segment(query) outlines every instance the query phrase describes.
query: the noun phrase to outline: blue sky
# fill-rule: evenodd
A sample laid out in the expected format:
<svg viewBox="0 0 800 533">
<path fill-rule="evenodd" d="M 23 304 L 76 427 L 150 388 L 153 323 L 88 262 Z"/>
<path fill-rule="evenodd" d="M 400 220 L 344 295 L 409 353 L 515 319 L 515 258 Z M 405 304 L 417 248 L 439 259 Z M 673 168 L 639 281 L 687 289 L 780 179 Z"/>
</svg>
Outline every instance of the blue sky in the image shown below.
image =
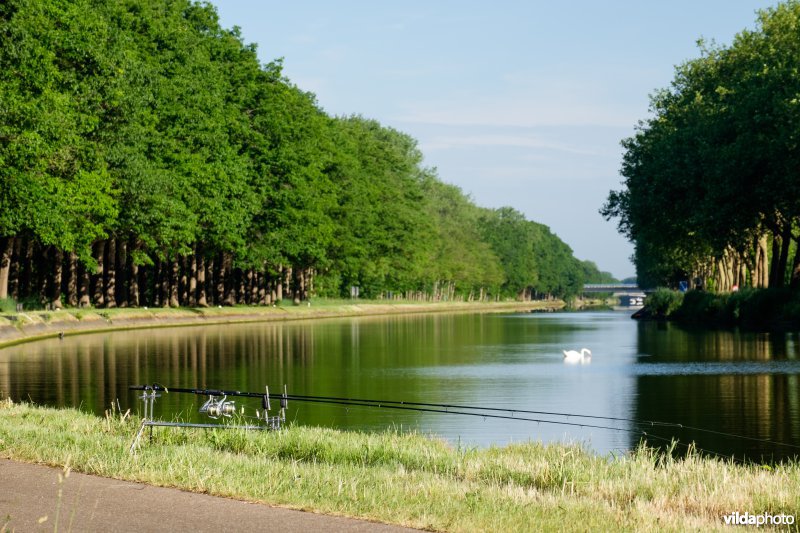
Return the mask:
<svg viewBox="0 0 800 533">
<path fill-rule="evenodd" d="M 285 75 L 302 89 L 315 93 L 321 107 L 331 115 L 362 114 L 417 138 L 428 166 L 437 168 L 440 180 L 460 186 L 479 205 L 489 207 L 512 206 L 532 220 L 546 224 L 571 246 L 578 259 L 590 259 L 619 278 L 633 275 L 632 246 L 598 212 L 610 190 L 620 188 L 620 140 L 631 135 L 638 120 L 648 118 L 648 94 L 671 83 L 675 65 L 698 56 L 696 42 L 700 37 L 728 45 L 739 30 L 755 27 L 756 11 L 777 3 L 757 0 L 589 1 L 456 1 L 450 0 L 356 1 L 214 0 L 224 27 L 240 26 L 245 42 L 256 43 L 263 63 L 283 57 Z"/>
</svg>

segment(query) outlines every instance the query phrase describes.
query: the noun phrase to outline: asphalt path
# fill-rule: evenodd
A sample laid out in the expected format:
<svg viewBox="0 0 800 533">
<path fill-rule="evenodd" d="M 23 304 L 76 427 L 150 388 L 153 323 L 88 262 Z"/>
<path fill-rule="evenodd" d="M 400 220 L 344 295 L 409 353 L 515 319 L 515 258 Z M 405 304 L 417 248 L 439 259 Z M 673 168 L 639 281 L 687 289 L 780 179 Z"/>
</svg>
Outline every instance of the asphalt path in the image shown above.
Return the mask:
<svg viewBox="0 0 800 533">
<path fill-rule="evenodd" d="M 246 531 L 274 531 L 283 533 L 316 531 L 357 532 L 400 532 L 413 530 L 384 524 L 293 510 L 130 482 L 70 472 L 65 478 L 63 469 L 23 463 L 0 459 L 0 532 L 59 531 L 157 532 L 169 531 L 213 532 Z"/>
</svg>

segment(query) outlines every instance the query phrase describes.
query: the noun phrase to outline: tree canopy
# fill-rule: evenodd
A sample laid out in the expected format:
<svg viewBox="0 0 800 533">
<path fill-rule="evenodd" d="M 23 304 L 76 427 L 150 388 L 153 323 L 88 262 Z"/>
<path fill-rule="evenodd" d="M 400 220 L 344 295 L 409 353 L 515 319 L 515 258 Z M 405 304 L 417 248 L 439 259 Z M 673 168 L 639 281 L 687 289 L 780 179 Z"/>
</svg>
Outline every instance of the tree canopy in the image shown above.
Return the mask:
<svg viewBox="0 0 800 533">
<path fill-rule="evenodd" d="M 244 43 L 238 29 L 223 29 L 212 5 L 184 0 L 8 0 L 0 5 L 0 261 L 0 297 L 57 305 L 156 305 L 269 304 L 278 299 L 349 295 L 353 286 L 364 296 L 438 299 L 520 297 L 569 297 L 577 294 L 583 281 L 600 275 L 594 263 L 581 263 L 558 237 L 510 208 L 491 210 L 478 207 L 461 190 L 440 180 L 433 169 L 427 168 L 414 138 L 361 116 L 331 117 L 320 109 L 313 94 L 303 91 L 283 75 L 281 61 L 260 64 L 254 45 Z"/>
<path fill-rule="evenodd" d="M 741 31 L 729 46 L 700 44 L 700 56 L 677 67 L 672 85 L 651 96 L 652 117 L 640 123 L 634 136 L 622 142 L 625 150 L 621 172 L 625 179 L 623 190 L 611 192 L 601 213 L 619 221 L 619 229 L 634 243 L 638 281 L 645 286 L 667 285 L 690 278 L 696 285 L 723 291 L 748 284 L 756 287 L 800 285 L 800 257 L 795 253 L 793 264 L 788 260 L 800 237 L 800 182 L 797 178 L 800 98 L 800 3 L 792 0 L 759 12 L 757 29 Z"/>
</svg>

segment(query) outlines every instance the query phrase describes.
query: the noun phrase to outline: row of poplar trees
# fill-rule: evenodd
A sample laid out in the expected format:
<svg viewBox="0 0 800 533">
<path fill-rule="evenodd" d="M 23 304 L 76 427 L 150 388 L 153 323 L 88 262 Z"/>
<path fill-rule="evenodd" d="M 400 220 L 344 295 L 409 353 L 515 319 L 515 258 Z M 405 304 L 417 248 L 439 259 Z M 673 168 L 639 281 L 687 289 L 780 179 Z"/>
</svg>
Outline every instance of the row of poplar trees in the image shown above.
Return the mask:
<svg viewBox="0 0 800 533">
<path fill-rule="evenodd" d="M 357 286 L 361 297 L 425 299 L 488 299 L 506 295 L 527 297 L 568 296 L 599 275 L 594 264 L 575 260 L 570 249 L 544 226 L 528 221 L 513 209 L 488 210 L 477 207 L 457 188 L 439 181 L 434 171 L 424 167 L 416 142 L 407 135 L 358 116 L 330 117 L 319 108 L 313 95 L 299 89 L 281 74 L 281 62 L 259 63 L 254 45 L 244 44 L 238 30 L 222 29 L 213 6 L 181 0 L 6 0 L 0 8 L 0 300 L 12 298 L 27 305 L 78 306 L 151 306 L 266 305 L 282 299 L 304 300 L 312 295 L 346 296 Z"/>
<path fill-rule="evenodd" d="M 702 44 L 700 57 L 679 66 L 671 86 L 651 96 L 652 117 L 640 124 L 634 136 L 622 142 L 625 150 L 621 173 L 625 178 L 624 189 L 611 192 L 602 212 L 609 218 L 618 218 L 620 230 L 635 243 L 635 262 L 640 286 L 670 285 L 690 278 L 698 286 L 725 292 L 737 287 L 800 287 L 800 175 L 800 2 L 789 1 L 759 12 L 757 28 L 740 32 L 729 46 Z"/>
</svg>

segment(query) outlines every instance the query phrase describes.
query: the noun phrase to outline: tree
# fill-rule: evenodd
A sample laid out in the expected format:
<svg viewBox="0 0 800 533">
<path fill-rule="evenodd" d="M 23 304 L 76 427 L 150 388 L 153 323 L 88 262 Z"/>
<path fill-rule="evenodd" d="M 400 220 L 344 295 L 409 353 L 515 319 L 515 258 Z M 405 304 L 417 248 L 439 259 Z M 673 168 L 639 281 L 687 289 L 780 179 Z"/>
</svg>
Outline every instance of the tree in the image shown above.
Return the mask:
<svg viewBox="0 0 800 533">
<path fill-rule="evenodd" d="M 798 237 L 798 184 L 793 175 L 797 156 L 797 95 L 800 90 L 800 77 L 795 66 L 800 58 L 800 36 L 796 30 L 800 15 L 800 3 L 791 1 L 759 13 L 759 29 L 739 33 L 730 47 L 701 47 L 701 56 L 678 67 L 671 88 L 659 92 L 650 99 L 654 117 L 640 124 L 635 136 L 622 142 L 625 149 L 621 174 L 626 178 L 624 190 L 611 192 L 601 212 L 608 218 L 618 218 L 620 231 L 635 243 L 637 272 L 640 283 L 663 284 L 688 277 L 706 281 L 718 290 L 728 290 L 734 285 L 781 286 L 786 279 L 789 254 Z M 772 235 L 772 253 L 767 248 L 767 239 Z M 790 268 L 794 284 L 800 281 Z"/>
</svg>

